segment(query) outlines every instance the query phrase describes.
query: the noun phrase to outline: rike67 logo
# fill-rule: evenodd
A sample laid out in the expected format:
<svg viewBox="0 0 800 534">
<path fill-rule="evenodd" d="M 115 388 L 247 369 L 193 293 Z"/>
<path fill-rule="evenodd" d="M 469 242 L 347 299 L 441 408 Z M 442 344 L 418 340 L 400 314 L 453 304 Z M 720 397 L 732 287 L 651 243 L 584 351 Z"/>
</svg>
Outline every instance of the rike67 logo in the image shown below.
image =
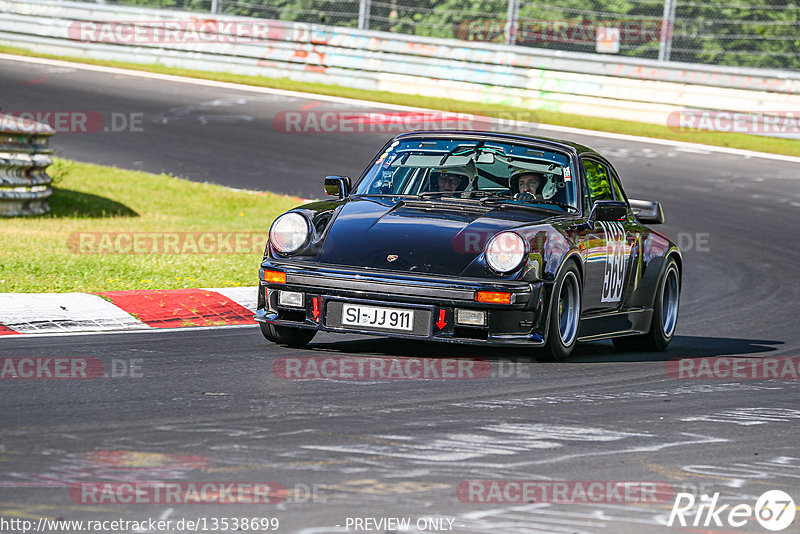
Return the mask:
<svg viewBox="0 0 800 534">
<path fill-rule="evenodd" d="M 699 500 L 691 493 L 678 493 L 668 520 L 668 526 L 688 526 L 701 527 L 717 526 L 744 527 L 753 516 L 761 526 L 768 530 L 777 532 L 787 528 L 793 523 L 796 513 L 795 503 L 790 495 L 780 490 L 771 490 L 762 494 L 756 501 L 754 506 L 747 503 L 719 505 L 719 492 L 715 492 L 713 496 L 701 495 Z"/>
</svg>

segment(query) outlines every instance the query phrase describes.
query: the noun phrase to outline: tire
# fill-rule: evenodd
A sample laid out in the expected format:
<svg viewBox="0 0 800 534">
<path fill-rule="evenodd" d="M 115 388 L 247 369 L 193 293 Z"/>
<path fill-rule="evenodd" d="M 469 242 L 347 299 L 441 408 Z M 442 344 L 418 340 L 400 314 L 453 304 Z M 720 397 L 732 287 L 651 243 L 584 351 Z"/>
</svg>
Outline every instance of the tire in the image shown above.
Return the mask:
<svg viewBox="0 0 800 534">
<path fill-rule="evenodd" d="M 613 339 L 615 348 L 619 351 L 661 351 L 665 350 L 673 338 L 677 323 L 680 294 L 680 275 L 676 261 L 670 257 L 658 286 L 650 328 L 647 334 L 628 336 Z"/>
<path fill-rule="evenodd" d="M 260 328 L 263 335 L 267 340 L 280 345 L 299 346 L 305 346 L 313 339 L 318 330 L 278 326 L 265 323 L 259 323 Z"/>
<path fill-rule="evenodd" d="M 554 285 L 550 304 L 547 340 L 539 359 L 547 361 L 564 361 L 569 357 L 576 343 L 580 326 L 582 296 L 581 291 L 580 274 L 574 262 L 570 261 L 561 272 Z"/>
</svg>

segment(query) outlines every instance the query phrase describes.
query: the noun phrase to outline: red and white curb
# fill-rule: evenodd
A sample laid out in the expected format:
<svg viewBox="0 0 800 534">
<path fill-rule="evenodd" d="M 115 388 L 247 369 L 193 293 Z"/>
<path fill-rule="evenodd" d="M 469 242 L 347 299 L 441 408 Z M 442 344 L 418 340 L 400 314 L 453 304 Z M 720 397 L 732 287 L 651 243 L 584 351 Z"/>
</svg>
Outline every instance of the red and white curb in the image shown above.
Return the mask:
<svg viewBox="0 0 800 534">
<path fill-rule="evenodd" d="M 257 302 L 257 287 L 233 287 L 231 288 L 111 291 L 94 293 L 10 293 L 0 294 L 0 335 L 137 330 L 160 328 L 198 327 L 255 324 L 253 317 Z"/>
</svg>

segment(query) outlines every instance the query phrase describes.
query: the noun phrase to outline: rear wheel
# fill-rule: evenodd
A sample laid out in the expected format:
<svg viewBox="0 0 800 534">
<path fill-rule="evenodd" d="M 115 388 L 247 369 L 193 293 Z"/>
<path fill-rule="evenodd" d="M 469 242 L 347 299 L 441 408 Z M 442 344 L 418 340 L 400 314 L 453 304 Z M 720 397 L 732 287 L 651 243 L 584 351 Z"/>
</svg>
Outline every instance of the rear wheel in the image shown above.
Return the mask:
<svg viewBox="0 0 800 534">
<path fill-rule="evenodd" d="M 680 294 L 680 277 L 676 261 L 670 257 L 660 281 L 657 292 L 650 329 L 647 334 L 622 337 L 613 339 L 616 350 L 664 351 L 673 338 L 677 323 Z"/>
<path fill-rule="evenodd" d="M 562 361 L 568 358 L 576 344 L 580 325 L 581 309 L 581 291 L 580 276 L 577 266 L 571 261 L 562 271 L 553 288 L 550 306 L 549 323 L 546 344 L 541 355 L 541 359 L 551 361 Z"/>
<path fill-rule="evenodd" d="M 318 330 L 280 326 L 264 323 L 259 323 L 260 328 L 263 335 L 267 340 L 282 345 L 299 346 L 303 346 L 307 344 L 313 339 Z"/>
</svg>

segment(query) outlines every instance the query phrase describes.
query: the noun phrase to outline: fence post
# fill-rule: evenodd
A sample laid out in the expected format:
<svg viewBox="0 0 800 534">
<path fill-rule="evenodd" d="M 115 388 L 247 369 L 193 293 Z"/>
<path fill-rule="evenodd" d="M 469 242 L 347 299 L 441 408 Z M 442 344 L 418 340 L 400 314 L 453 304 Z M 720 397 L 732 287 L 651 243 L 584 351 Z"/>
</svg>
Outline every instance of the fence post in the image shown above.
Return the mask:
<svg viewBox="0 0 800 534">
<path fill-rule="evenodd" d="M 359 5 L 358 29 L 363 30 L 369 30 L 370 14 L 371 4 L 371 0 L 360 0 Z"/>
<path fill-rule="evenodd" d="M 508 0 L 507 18 L 505 28 L 505 43 L 508 45 L 513 45 L 516 43 L 517 33 L 517 27 L 519 7 L 519 0 Z"/>
<path fill-rule="evenodd" d="M 48 212 L 50 208 L 46 200 L 52 193 L 50 186 L 52 181 L 45 170 L 52 162 L 52 149 L 48 147 L 49 139 L 54 133 L 49 125 L 7 114 L 0 113 L 0 216 L 6 217 L 40 215 Z"/>
<path fill-rule="evenodd" d="M 666 62 L 670 61 L 672 41 L 674 30 L 674 24 L 677 0 L 664 0 L 664 4 L 661 29 L 661 36 L 659 46 L 659 61 Z"/>
<path fill-rule="evenodd" d="M 219 12 L 219 1 L 221 0 L 211 0 L 211 4 L 210 13 L 213 14 L 218 14 Z"/>
</svg>

